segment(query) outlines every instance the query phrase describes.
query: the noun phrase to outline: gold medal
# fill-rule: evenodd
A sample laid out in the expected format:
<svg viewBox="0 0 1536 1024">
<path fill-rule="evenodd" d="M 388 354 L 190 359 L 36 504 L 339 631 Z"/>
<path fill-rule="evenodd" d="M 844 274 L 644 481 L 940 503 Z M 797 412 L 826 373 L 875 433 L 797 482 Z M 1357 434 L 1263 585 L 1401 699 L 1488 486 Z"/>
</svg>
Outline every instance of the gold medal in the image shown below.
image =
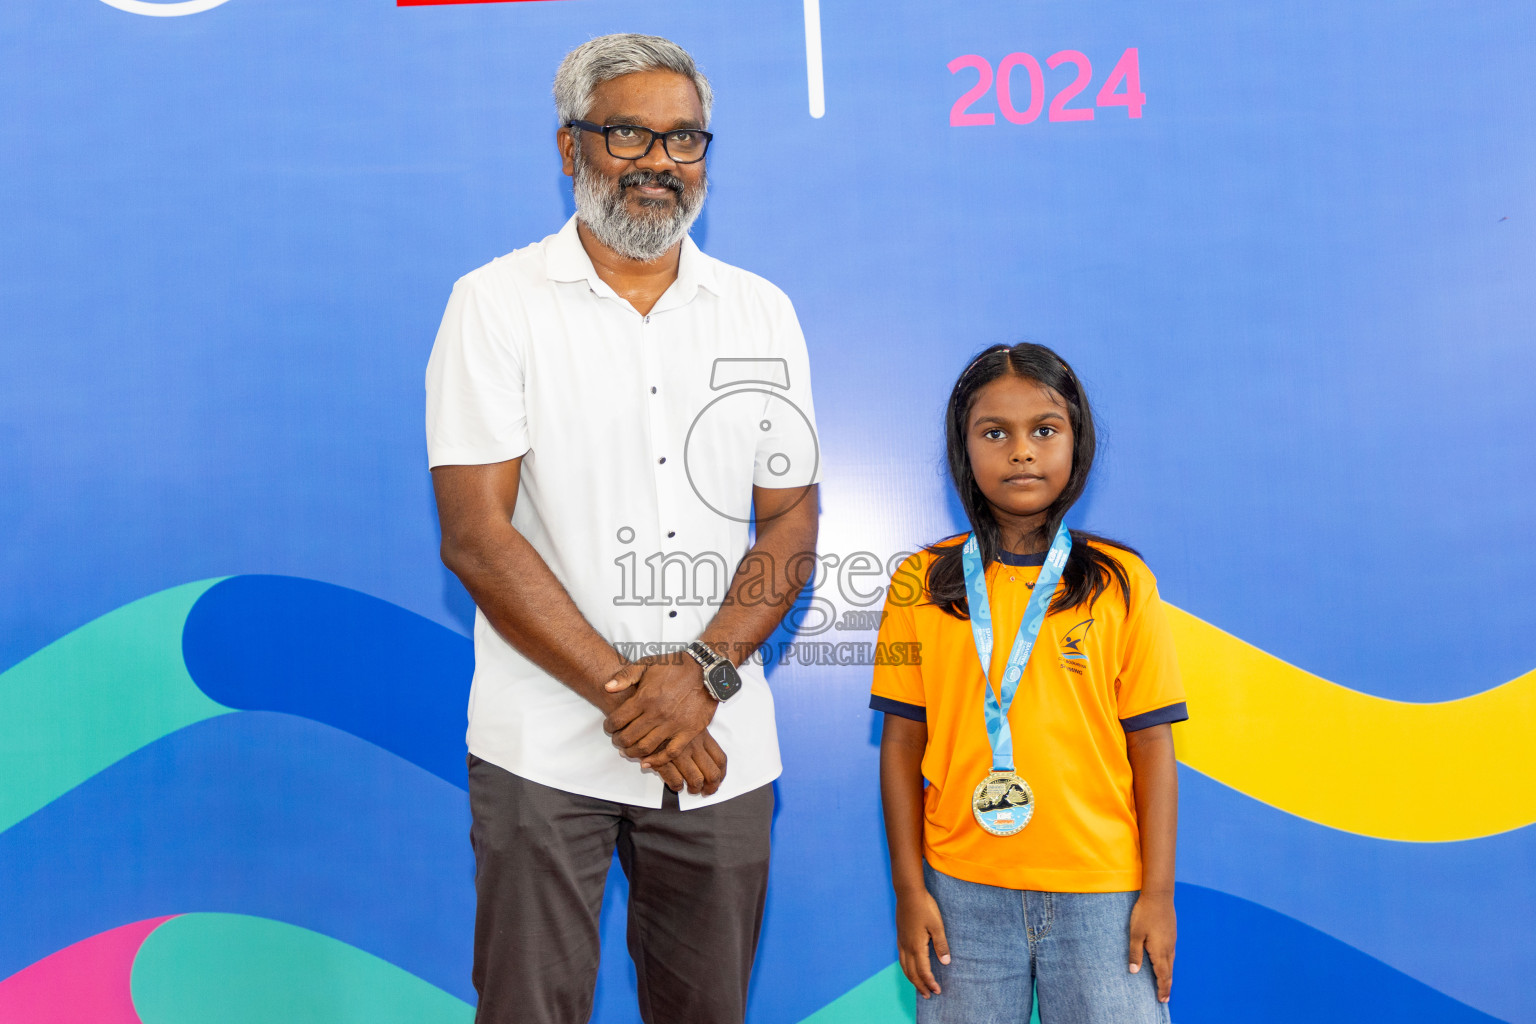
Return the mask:
<svg viewBox="0 0 1536 1024">
<path fill-rule="evenodd" d="M 988 833 L 999 836 L 1011 836 L 1022 830 L 1031 820 L 1034 809 L 1034 800 L 1030 786 L 1014 771 L 994 770 L 976 787 L 973 797 L 973 813 L 980 826 Z"/>
</svg>

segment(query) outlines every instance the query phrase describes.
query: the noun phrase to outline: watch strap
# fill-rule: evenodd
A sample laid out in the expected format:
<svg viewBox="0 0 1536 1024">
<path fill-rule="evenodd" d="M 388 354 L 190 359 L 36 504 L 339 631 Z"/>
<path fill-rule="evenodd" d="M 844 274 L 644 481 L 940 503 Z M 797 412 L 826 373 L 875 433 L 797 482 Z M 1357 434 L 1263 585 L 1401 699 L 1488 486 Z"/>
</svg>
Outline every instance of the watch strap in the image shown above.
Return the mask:
<svg viewBox="0 0 1536 1024">
<path fill-rule="evenodd" d="M 686 645 L 684 649 L 706 671 L 725 659 L 702 641 L 695 640 Z"/>
<path fill-rule="evenodd" d="M 716 701 L 723 702 L 740 690 L 741 686 L 740 678 L 731 662 L 700 641 L 695 641 L 685 646 L 686 652 L 701 665 L 703 672 L 703 684 L 706 690 Z M 712 678 L 716 673 L 721 671 L 725 672 L 724 689 Z"/>
</svg>

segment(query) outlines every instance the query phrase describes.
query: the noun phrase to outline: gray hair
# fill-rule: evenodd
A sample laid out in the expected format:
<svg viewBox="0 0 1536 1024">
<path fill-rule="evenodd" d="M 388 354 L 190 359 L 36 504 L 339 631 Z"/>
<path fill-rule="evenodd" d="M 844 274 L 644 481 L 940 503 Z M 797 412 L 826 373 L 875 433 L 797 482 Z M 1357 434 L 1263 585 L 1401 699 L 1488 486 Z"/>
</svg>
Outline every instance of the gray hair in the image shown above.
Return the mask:
<svg viewBox="0 0 1536 1024">
<path fill-rule="evenodd" d="M 598 37 L 579 46 L 566 55 L 555 75 L 553 89 L 557 116 L 561 125 L 588 117 L 595 88 L 602 83 L 621 76 L 644 71 L 669 70 L 689 77 L 695 85 L 707 128 L 711 116 L 713 97 L 711 86 L 688 53 L 678 45 L 662 37 L 625 33 Z"/>
</svg>

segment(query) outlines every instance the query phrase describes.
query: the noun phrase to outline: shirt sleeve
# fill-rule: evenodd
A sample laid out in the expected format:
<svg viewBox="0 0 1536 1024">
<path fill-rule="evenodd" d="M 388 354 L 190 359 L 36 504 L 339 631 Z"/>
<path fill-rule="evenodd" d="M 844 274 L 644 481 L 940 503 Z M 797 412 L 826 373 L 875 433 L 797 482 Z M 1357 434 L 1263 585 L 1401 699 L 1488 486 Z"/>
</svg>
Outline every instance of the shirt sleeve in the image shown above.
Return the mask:
<svg viewBox="0 0 1536 1024">
<path fill-rule="evenodd" d="M 753 484 L 758 487 L 777 488 L 805 487 L 820 482 L 820 450 L 811 391 L 810 368 L 806 343 L 793 306 L 788 297 L 775 290 L 770 308 L 770 356 L 772 383 L 766 390 L 763 430 L 759 437 L 754 463 Z"/>
<path fill-rule="evenodd" d="M 526 415 L 523 354 L 505 305 L 472 275 L 456 282 L 436 337 L 426 371 L 426 428 L 429 465 L 485 465 L 506 461 L 525 454 L 531 447 Z"/>
<path fill-rule="evenodd" d="M 1131 732 L 1162 724 L 1186 720 L 1189 716 L 1172 634 L 1167 615 L 1155 584 L 1147 574 L 1147 586 L 1133 598 L 1132 608 L 1126 622 L 1122 657 L 1117 683 L 1118 715 L 1124 731 Z M 1116 595 L 1106 594 L 1105 598 L 1113 600 Z"/>
<path fill-rule="evenodd" d="M 870 708 L 918 721 L 926 721 L 927 702 L 922 673 L 920 644 L 915 625 L 914 606 L 921 596 L 922 561 L 915 555 L 901 563 L 888 588 L 876 648 Z"/>
</svg>

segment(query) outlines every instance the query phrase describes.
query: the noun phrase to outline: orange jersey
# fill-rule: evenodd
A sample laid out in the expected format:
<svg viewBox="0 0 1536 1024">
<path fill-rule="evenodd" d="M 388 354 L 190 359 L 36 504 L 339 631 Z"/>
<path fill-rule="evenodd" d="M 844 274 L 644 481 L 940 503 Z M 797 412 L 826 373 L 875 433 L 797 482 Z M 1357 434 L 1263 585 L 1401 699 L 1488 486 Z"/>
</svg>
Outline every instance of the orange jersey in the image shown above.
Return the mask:
<svg viewBox="0 0 1536 1024">
<path fill-rule="evenodd" d="M 1016 771 L 1029 783 L 1035 798 L 1034 816 L 1023 832 L 1005 838 L 989 834 L 978 825 L 972 813 L 972 794 L 991 769 L 992 757 L 984 719 L 983 681 L 969 621 L 955 618 L 928 602 L 925 585 L 931 555 L 924 550 L 908 559 L 897 572 L 888 591 L 879 639 L 881 644 L 918 644 L 919 663 L 875 666 L 871 708 L 926 722 L 924 852 L 934 869 L 960 879 L 1007 888 L 1065 892 L 1111 892 L 1141 888 L 1140 845 L 1125 733 L 1188 717 L 1171 633 L 1152 573 L 1136 555 L 1110 546 L 1097 546 L 1124 566 L 1130 582 L 1128 612 L 1122 589 L 1114 582 L 1090 608 L 1082 605 L 1048 613 L 1009 712 Z M 990 564 L 985 576 L 996 637 L 989 680 L 996 691 L 1043 558 L 1045 553 Z"/>
</svg>

